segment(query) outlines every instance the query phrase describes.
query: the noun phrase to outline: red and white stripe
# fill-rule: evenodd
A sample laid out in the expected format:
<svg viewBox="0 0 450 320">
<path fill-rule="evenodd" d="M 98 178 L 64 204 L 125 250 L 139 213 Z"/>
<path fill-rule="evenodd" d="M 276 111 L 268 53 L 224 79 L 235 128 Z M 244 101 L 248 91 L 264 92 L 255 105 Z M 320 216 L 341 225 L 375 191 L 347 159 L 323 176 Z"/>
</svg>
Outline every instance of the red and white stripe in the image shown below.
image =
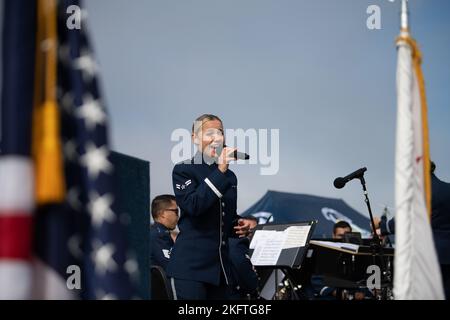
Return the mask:
<svg viewBox="0 0 450 320">
<path fill-rule="evenodd" d="M 0 299 L 30 299 L 32 280 L 32 267 L 31 263 L 32 249 L 32 214 L 34 206 L 34 183 L 32 162 L 30 158 L 24 156 L 9 155 L 0 157 Z"/>
</svg>

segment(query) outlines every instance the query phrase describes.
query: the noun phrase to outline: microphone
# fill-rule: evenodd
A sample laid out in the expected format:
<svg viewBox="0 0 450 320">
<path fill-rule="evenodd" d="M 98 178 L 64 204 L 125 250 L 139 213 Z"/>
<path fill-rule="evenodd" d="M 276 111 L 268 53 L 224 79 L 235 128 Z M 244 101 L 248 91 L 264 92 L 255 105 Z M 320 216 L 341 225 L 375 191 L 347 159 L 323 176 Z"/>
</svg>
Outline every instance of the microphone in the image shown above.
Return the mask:
<svg viewBox="0 0 450 320">
<path fill-rule="evenodd" d="M 246 153 L 235 151 L 234 151 L 233 155 L 235 159 L 247 160 L 250 159 L 250 156 Z"/>
<path fill-rule="evenodd" d="M 334 183 L 333 183 L 336 188 L 339 189 L 343 188 L 346 184 L 348 182 L 356 178 L 360 178 L 363 177 L 365 171 L 367 171 L 367 167 L 363 167 L 344 177 L 339 177 L 334 180 Z"/>
<path fill-rule="evenodd" d="M 239 152 L 236 150 L 235 152 L 234 150 L 233 156 L 236 160 L 240 159 L 241 160 L 246 160 L 250 159 L 250 157 L 247 153 Z M 222 152 L 223 148 L 227 147 L 225 144 L 221 149 L 219 155 Z"/>
</svg>

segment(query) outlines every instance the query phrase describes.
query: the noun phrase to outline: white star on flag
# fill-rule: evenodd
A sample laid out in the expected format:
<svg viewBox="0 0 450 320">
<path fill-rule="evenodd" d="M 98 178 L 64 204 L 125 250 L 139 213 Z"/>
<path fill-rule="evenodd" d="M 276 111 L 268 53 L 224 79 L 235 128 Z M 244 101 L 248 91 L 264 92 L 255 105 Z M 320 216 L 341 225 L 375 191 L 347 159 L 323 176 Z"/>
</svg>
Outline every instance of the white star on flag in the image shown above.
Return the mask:
<svg viewBox="0 0 450 320">
<path fill-rule="evenodd" d="M 88 205 L 88 210 L 91 216 L 93 225 L 98 227 L 101 226 L 104 221 L 113 222 L 115 218 L 115 213 L 111 210 L 111 206 L 114 200 L 113 196 L 110 194 L 104 194 L 103 196 L 99 196 L 96 192 L 92 192 L 89 197 L 90 201 Z"/>
<path fill-rule="evenodd" d="M 125 262 L 124 267 L 124 268 L 129 275 L 134 277 L 135 276 L 138 274 L 139 270 L 138 268 L 138 264 L 135 258 L 129 257 L 127 261 Z"/>
<path fill-rule="evenodd" d="M 103 275 L 108 271 L 113 271 L 117 270 L 117 264 L 112 257 L 116 250 L 113 244 L 101 244 L 98 240 L 93 243 L 93 251 L 91 257 L 95 265 L 95 269 L 96 273 Z"/>
<path fill-rule="evenodd" d="M 106 114 L 100 104 L 99 100 L 95 100 L 89 95 L 85 95 L 83 98 L 83 104 L 76 109 L 75 114 L 78 118 L 84 119 L 86 126 L 87 130 L 93 130 L 98 123 L 104 125 L 106 120 Z"/>
<path fill-rule="evenodd" d="M 101 148 L 96 148 L 95 144 L 89 143 L 86 148 L 86 152 L 80 159 L 81 164 L 87 168 L 89 177 L 93 179 L 97 178 L 100 172 L 109 173 L 113 170 L 113 165 L 108 161 L 109 150 L 105 144 Z"/>
<path fill-rule="evenodd" d="M 139 271 L 139 267 L 138 263 L 136 259 L 136 256 L 133 251 L 128 251 L 127 254 L 127 259 L 124 264 L 124 269 L 128 274 L 131 280 L 135 282 L 139 281 L 139 276 L 140 272 Z"/>
<path fill-rule="evenodd" d="M 92 55 L 85 51 L 78 58 L 74 59 L 73 64 L 74 69 L 81 70 L 82 72 L 83 78 L 85 81 L 89 81 L 93 79 L 95 76 L 99 68 Z"/>
</svg>

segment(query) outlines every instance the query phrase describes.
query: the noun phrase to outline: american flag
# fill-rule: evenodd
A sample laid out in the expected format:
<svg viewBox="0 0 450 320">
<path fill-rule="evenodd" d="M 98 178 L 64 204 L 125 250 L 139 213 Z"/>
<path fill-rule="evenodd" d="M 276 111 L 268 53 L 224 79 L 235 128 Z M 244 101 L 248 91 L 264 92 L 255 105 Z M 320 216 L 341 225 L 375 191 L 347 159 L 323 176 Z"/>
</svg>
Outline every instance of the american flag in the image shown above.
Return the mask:
<svg viewBox="0 0 450 320">
<path fill-rule="evenodd" d="M 32 267 L 31 284 L 24 281 L 24 286 L 30 289 L 28 297 L 50 299 L 129 299 L 134 297 L 133 279 L 137 273 L 137 263 L 127 245 L 125 230 L 127 217 L 116 210 L 116 197 L 108 136 L 108 115 L 98 85 L 98 68 L 87 33 L 87 25 L 84 12 L 77 16 L 77 8 L 81 8 L 79 1 L 67 0 L 37 0 L 37 22 L 36 55 L 34 97 L 32 153 L 28 144 L 25 157 L 35 167 L 34 171 L 27 169 L 36 181 L 33 201 L 29 213 L 35 205 L 32 259 L 27 257 L 23 260 L 28 268 Z M 23 13 L 34 9 L 29 0 L 8 0 L 5 6 L 5 25 L 11 19 L 23 19 Z M 49 139 L 46 134 L 57 131 L 58 138 L 52 145 L 58 147 L 62 156 L 60 170 L 58 170 L 58 160 L 44 161 L 41 155 L 47 147 Z M 51 49 L 55 45 L 55 98 L 56 112 L 45 110 L 48 106 L 48 78 L 51 72 Z M 69 17 L 81 18 L 79 27 L 69 27 Z M 52 27 L 46 19 L 54 19 L 57 32 L 52 40 Z M 20 96 L 27 93 L 21 89 L 7 94 Z M 46 196 L 46 191 L 40 192 L 43 183 L 51 196 Z M 3 280 L 0 259 L 0 289 Z M 3 81 L 9 81 L 10 74 L 5 74 Z M 54 192 L 58 187 L 63 189 L 63 193 Z M 37 97 L 42 92 L 43 104 Z M 2 131 L 7 135 L 4 131 L 12 128 L 2 126 Z M 28 33 L 35 33 L 36 28 L 31 28 Z M 28 298 L 24 290 L 21 298 Z M 54 167 L 49 168 L 48 163 L 55 163 Z M 39 50 L 44 51 L 40 60 Z M 18 108 L 16 104 L 11 104 L 11 108 Z M 10 246 L 16 246 L 15 242 L 9 242 Z M 58 182 L 58 174 L 63 180 Z M 48 186 L 53 181 L 55 187 Z M 2 103 L 3 108 L 9 107 Z M 58 201 L 59 194 L 63 195 Z"/>
<path fill-rule="evenodd" d="M 33 189 L 33 177 L 31 155 L 31 120 L 33 97 L 34 54 L 29 55 L 35 51 L 34 41 L 35 9 L 34 2 L 27 3 L 29 9 L 21 12 L 25 5 L 25 0 L 18 1 L 5 1 L 3 9 L 2 44 L 2 74 L 1 127 L 0 180 L 0 299 L 17 299 L 29 297 L 32 275 L 31 254 L 32 213 L 34 208 Z"/>
</svg>

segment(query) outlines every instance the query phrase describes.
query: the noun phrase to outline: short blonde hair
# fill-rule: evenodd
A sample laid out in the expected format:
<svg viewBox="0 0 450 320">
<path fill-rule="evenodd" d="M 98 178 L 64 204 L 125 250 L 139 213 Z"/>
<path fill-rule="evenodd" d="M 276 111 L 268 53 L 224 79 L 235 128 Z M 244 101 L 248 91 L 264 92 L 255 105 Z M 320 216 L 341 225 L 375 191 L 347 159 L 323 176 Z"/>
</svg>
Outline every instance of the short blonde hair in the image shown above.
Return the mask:
<svg viewBox="0 0 450 320">
<path fill-rule="evenodd" d="M 204 114 L 200 116 L 194 121 L 194 122 L 192 126 L 192 132 L 193 134 L 198 132 L 201 128 L 204 123 L 208 121 L 217 120 L 221 122 L 222 124 L 222 120 L 217 116 L 212 114 Z"/>
</svg>

